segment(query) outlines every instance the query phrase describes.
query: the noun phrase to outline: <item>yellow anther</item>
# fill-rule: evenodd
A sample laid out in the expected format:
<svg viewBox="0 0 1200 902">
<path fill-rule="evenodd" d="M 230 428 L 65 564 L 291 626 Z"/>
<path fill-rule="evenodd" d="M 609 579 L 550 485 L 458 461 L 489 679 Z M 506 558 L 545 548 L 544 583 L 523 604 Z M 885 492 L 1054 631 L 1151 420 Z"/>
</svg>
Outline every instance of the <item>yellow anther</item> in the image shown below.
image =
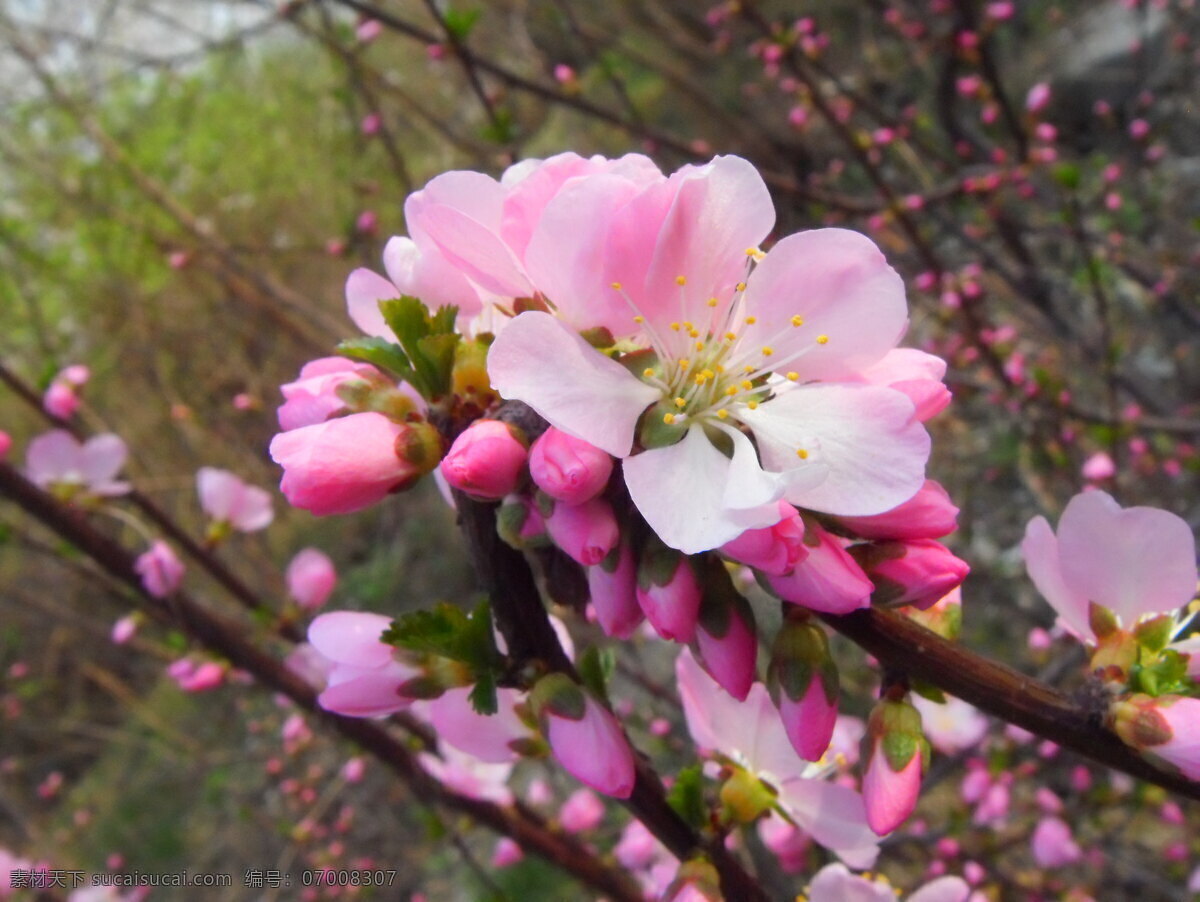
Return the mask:
<svg viewBox="0 0 1200 902">
<path fill-rule="evenodd" d="M 753 383 L 748 380 L 743 380 L 740 384 L 741 388 L 748 391 L 753 388 Z"/>
<path fill-rule="evenodd" d="M 804 448 L 800 448 L 795 452 L 799 458 L 803 460 L 807 460 L 809 456 L 809 452 Z"/>
<path fill-rule="evenodd" d="M 683 370 L 687 370 L 690 365 L 690 361 L 685 358 L 678 360 L 679 369 Z"/>
<path fill-rule="evenodd" d="M 694 338 L 698 338 L 699 334 L 698 330 L 693 328 L 689 330 L 689 337 Z"/>
<path fill-rule="evenodd" d="M 726 395 L 731 397 L 736 395 L 738 392 L 737 386 L 729 386 L 725 391 Z"/>
<path fill-rule="evenodd" d="M 717 417 L 722 420 L 726 419 L 728 416 L 728 412 L 725 408 L 721 408 L 716 413 Z"/>
<path fill-rule="evenodd" d="M 718 299 L 715 297 L 710 297 L 706 303 L 708 307 L 714 307 L 718 306 Z"/>
<path fill-rule="evenodd" d="M 732 341 L 736 340 L 737 336 L 735 332 L 729 331 L 731 332 L 726 332 L 724 336 L 727 341 Z"/>
<path fill-rule="evenodd" d="M 666 413 L 663 417 L 663 422 L 667 425 L 671 425 L 675 423 L 676 417 L 673 413 Z"/>
<path fill-rule="evenodd" d="M 744 291 L 746 287 L 746 282 L 738 282 L 735 287 L 735 291 Z"/>
<path fill-rule="evenodd" d="M 747 325 L 752 325 L 757 322 L 757 318 L 754 316 L 747 316 L 745 321 Z"/>
<path fill-rule="evenodd" d="M 758 249 L 754 247 L 748 247 L 745 251 L 746 256 L 750 257 L 754 257 L 758 253 Z"/>
<path fill-rule="evenodd" d="M 654 369 L 648 367 L 643 370 L 643 376 L 646 378 L 650 378 L 654 377 L 655 373 Z"/>
<path fill-rule="evenodd" d="M 701 341 L 697 341 L 695 344 L 695 349 L 698 351 L 703 351 L 705 347 L 705 343 Z M 692 337 L 696 337 L 694 333 Z"/>
<path fill-rule="evenodd" d="M 743 367 L 744 373 L 748 374 L 754 372 L 755 368 L 753 365 L 747 364 Z"/>
<path fill-rule="evenodd" d="M 683 328 L 690 331 L 694 328 L 694 324 L 689 321 L 683 321 Z"/>
<path fill-rule="evenodd" d="M 703 373 L 699 373 L 694 376 L 694 383 L 698 386 L 703 385 L 707 380 L 708 382 L 708 377 Z"/>
<path fill-rule="evenodd" d="M 799 375 L 793 371 L 786 374 L 786 378 L 790 381 L 794 382 L 798 381 Z"/>
<path fill-rule="evenodd" d="M 799 327 L 804 324 L 804 320 L 800 315 L 795 315 L 791 318 L 791 322 L 794 327 Z"/>
<path fill-rule="evenodd" d="M 674 404 L 681 409 L 685 407 L 687 403 L 686 399 L 682 397 L 676 397 L 674 400 Z"/>
<path fill-rule="evenodd" d="M 717 363 L 716 368 L 716 372 L 719 374 L 723 374 L 725 371 L 725 367 Z"/>
<path fill-rule="evenodd" d="M 751 410 L 756 410 L 759 405 L 757 400 L 752 400 L 747 403 L 747 407 Z"/>
<path fill-rule="evenodd" d="M 710 368 L 706 368 L 701 372 L 706 378 L 710 379 L 714 378 L 714 373 Z"/>
<path fill-rule="evenodd" d="M 772 347 L 768 346 L 764 346 L 762 349 L 762 354 L 765 356 L 769 356 L 773 355 L 774 351 Z"/>
<path fill-rule="evenodd" d="M 674 331 L 678 332 L 682 329 L 680 323 L 676 322 L 672 322 L 669 327 Z"/>
<path fill-rule="evenodd" d="M 675 280 L 677 285 L 682 286 L 686 284 L 686 277 L 682 275 L 678 275 Z"/>
<path fill-rule="evenodd" d="M 633 318 L 634 322 L 639 324 L 644 323 L 644 317 L 641 315 L 635 315 Z"/>
<path fill-rule="evenodd" d="M 821 345 L 826 345 L 829 341 L 828 335 L 822 334 L 817 337 L 816 342 Z"/>
<path fill-rule="evenodd" d="M 618 281 L 611 282 L 611 287 L 615 290 L 622 291 L 622 283 Z"/>
</svg>

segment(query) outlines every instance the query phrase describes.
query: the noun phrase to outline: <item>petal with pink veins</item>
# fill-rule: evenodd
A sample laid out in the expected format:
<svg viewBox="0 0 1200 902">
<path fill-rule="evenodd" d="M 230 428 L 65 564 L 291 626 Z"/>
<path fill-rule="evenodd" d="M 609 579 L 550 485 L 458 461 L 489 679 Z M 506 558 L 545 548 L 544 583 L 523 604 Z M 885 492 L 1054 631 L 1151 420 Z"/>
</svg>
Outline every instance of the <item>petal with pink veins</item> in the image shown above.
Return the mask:
<svg viewBox="0 0 1200 902">
<path fill-rule="evenodd" d="M 504 398 L 522 400 L 556 427 L 619 458 L 630 453 L 638 419 L 643 411 L 659 398 L 659 392 L 630 374 L 623 366 L 596 351 L 574 331 L 545 312 L 529 311 L 517 316 L 494 341 L 489 352 L 487 368 L 495 388 Z"/>
</svg>

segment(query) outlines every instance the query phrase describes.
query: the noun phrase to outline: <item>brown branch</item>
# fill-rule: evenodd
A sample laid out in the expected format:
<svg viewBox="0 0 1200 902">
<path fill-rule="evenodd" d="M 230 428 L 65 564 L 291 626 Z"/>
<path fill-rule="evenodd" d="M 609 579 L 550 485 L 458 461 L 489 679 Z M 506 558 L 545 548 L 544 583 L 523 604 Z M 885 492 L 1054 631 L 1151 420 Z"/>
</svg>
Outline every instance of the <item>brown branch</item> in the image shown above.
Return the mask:
<svg viewBox="0 0 1200 902">
<path fill-rule="evenodd" d="M 133 589 L 149 613 L 161 617 L 167 609 L 177 624 L 202 645 L 224 656 L 235 666 L 253 675 L 259 683 L 285 695 L 325 726 L 372 754 L 403 780 L 420 799 L 469 816 L 476 821 L 513 839 L 526 851 L 559 866 L 584 883 L 622 902 L 637 902 L 643 898 L 639 889 L 628 876 L 605 865 L 570 836 L 553 832 L 510 809 L 454 793 L 425 772 L 401 739 L 371 721 L 337 716 L 318 707 L 314 688 L 251 639 L 244 625 L 205 609 L 183 591 L 176 592 L 167 604 L 147 595 L 134 568 L 134 556 L 116 541 L 95 529 L 80 512 L 64 506 L 9 465 L 0 461 L 0 493 L 97 562 L 110 576 Z"/>
<path fill-rule="evenodd" d="M 892 668 L 928 682 L 982 710 L 1095 761 L 1194 800 L 1200 800 L 1200 785 L 1179 775 L 1160 770 L 1126 746 L 1119 738 L 1066 695 L 1030 676 L 946 640 L 901 615 L 885 609 L 873 608 L 842 616 L 822 615 L 825 622 L 873 655 L 886 668 Z"/>
</svg>

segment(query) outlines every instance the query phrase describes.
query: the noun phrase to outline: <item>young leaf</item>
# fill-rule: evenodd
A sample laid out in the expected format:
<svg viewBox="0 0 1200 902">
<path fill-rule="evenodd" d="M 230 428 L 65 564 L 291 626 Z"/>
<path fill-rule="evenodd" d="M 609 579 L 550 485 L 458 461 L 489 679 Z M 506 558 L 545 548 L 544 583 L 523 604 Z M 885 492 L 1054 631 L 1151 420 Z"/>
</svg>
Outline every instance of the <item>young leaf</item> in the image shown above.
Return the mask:
<svg viewBox="0 0 1200 902">
<path fill-rule="evenodd" d="M 340 355 L 372 364 L 392 374 L 399 379 L 410 381 L 414 374 L 407 357 L 399 346 L 382 338 L 374 337 L 364 337 L 341 341 L 336 350 Z"/>
<path fill-rule="evenodd" d="M 680 771 L 667 796 L 668 803 L 684 821 L 698 829 L 705 828 L 708 824 L 708 808 L 704 798 L 702 772 L 701 766 L 697 764 L 687 767 Z"/>
</svg>

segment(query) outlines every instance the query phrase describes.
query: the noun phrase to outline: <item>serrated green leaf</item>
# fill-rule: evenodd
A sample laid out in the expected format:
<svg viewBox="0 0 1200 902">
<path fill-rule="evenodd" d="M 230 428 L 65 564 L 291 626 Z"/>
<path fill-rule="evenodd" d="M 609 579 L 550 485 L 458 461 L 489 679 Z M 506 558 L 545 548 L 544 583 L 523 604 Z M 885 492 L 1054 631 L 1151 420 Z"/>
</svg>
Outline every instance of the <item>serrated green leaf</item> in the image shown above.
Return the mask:
<svg viewBox="0 0 1200 902">
<path fill-rule="evenodd" d="M 685 822 L 698 829 L 706 828 L 708 819 L 708 808 L 704 798 L 702 768 L 698 764 L 687 767 L 680 771 L 667 795 L 667 802 Z"/>
<path fill-rule="evenodd" d="M 414 366 L 421 380 L 428 389 L 427 399 L 432 400 L 447 393 L 450 386 L 456 350 L 460 340 L 459 336 L 450 334 L 428 336 L 418 340 L 413 358 Z"/>
<path fill-rule="evenodd" d="M 430 319 L 430 335 L 451 334 L 455 333 L 456 321 L 459 310 L 457 306 L 447 305 L 438 308 Z"/>
<path fill-rule="evenodd" d="M 345 340 L 339 343 L 336 349 L 338 354 L 353 359 L 369 363 L 392 374 L 399 379 L 411 381 L 414 374 L 407 357 L 399 346 L 382 338 L 376 337 L 364 337 Z"/>
<path fill-rule="evenodd" d="M 1188 677 L 1188 658 L 1173 649 L 1167 649 L 1162 652 L 1157 660 L 1150 664 L 1134 668 L 1133 677 L 1135 682 L 1145 694 L 1155 697 L 1170 694 L 1188 694 L 1193 684 Z"/>
<path fill-rule="evenodd" d="M 477 713 L 485 715 L 495 715 L 498 710 L 498 704 L 495 678 L 490 671 L 479 674 L 476 684 L 468 696 L 473 708 Z"/>
</svg>

